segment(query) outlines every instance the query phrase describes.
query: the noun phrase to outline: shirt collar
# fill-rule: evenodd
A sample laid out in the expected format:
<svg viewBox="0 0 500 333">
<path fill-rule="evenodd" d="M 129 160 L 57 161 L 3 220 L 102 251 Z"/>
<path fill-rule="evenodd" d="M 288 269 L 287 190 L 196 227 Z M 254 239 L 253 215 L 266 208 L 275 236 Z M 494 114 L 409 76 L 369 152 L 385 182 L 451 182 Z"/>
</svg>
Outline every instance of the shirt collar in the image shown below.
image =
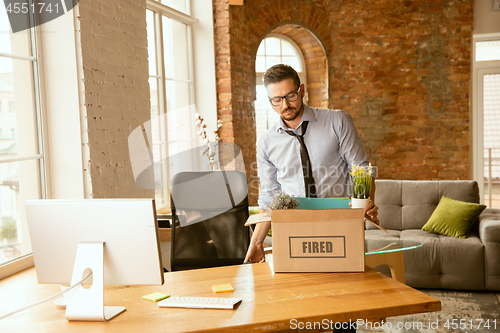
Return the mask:
<svg viewBox="0 0 500 333">
<path fill-rule="evenodd" d="M 303 104 L 304 108 L 302 116 L 301 121 L 297 129 L 301 128 L 303 122 L 306 121 L 312 122 L 310 121 L 316 122 L 317 120 L 314 110 L 310 107 L 304 103 Z M 276 130 L 279 134 L 284 133 L 285 130 L 291 130 L 295 132 L 297 131 L 289 128 L 285 125 L 283 121 L 280 116 L 278 123 L 278 126 Z"/>
</svg>

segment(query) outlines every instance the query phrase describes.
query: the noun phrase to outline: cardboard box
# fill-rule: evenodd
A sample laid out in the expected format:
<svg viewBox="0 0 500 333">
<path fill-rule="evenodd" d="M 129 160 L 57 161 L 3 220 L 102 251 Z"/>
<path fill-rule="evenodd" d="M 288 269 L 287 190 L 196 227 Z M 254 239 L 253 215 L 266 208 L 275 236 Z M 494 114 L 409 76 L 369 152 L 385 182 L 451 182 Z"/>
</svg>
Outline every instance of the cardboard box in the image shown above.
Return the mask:
<svg viewBox="0 0 500 333">
<path fill-rule="evenodd" d="M 273 235 L 273 266 L 275 272 L 364 272 L 364 209 L 287 209 L 285 210 L 272 210 L 271 215 Z"/>
</svg>

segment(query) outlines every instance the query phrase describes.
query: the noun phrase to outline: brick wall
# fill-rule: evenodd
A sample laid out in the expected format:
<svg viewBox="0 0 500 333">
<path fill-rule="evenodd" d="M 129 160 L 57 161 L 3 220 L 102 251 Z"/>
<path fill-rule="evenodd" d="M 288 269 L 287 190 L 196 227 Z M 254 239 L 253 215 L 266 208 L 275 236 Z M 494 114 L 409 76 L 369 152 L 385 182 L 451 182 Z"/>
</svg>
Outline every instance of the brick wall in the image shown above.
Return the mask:
<svg viewBox="0 0 500 333">
<path fill-rule="evenodd" d="M 128 136 L 133 129 L 150 119 L 150 106 L 148 76 L 148 60 L 145 9 L 146 2 L 142 0 L 87 0 L 79 2 L 79 37 L 81 54 L 79 54 L 81 66 L 84 110 L 86 114 L 87 127 L 83 134 L 89 138 L 84 144 L 85 167 L 86 179 L 90 178 L 92 191 L 91 197 L 97 198 L 116 197 L 154 197 L 154 191 L 142 189 L 135 184 L 128 151 Z"/>
<path fill-rule="evenodd" d="M 469 102 L 470 54 L 473 0 L 417 0 L 413 1 L 393 0 L 364 1 L 354 0 L 294 0 L 286 1 L 260 0 L 246 1 L 245 6 L 227 6 L 227 0 L 214 0 L 217 76 L 219 89 L 224 87 L 224 91 L 218 91 L 219 101 L 226 103 L 217 110 L 228 119 L 226 140 L 233 140 L 242 147 L 247 164 L 255 163 L 255 150 L 253 105 L 255 77 L 255 55 L 260 41 L 269 33 L 280 26 L 292 24 L 302 27 L 314 35 L 324 47 L 328 61 L 328 108 L 343 108 L 352 115 L 365 145 L 370 161 L 378 166 L 381 178 L 402 179 L 470 179 L 469 157 L 470 127 Z M 254 183 L 255 174 L 249 172 L 249 183 Z"/>
<path fill-rule="evenodd" d="M 258 183 L 256 166 L 255 117 L 254 111 L 255 89 L 255 56 L 256 50 L 252 53 L 251 45 L 244 43 L 236 45 L 232 45 L 233 32 L 248 31 L 246 24 L 237 17 L 230 17 L 231 12 L 227 0 L 214 0 L 214 27 L 216 72 L 218 101 L 217 110 L 218 116 L 224 122 L 221 131 L 221 137 L 223 141 L 236 143 L 242 150 L 249 187 L 249 205 L 255 205 L 258 197 Z"/>
<path fill-rule="evenodd" d="M 332 19 L 336 22 L 333 34 L 334 50 L 331 69 L 332 75 L 333 97 L 330 101 L 332 107 L 344 108 L 352 114 L 364 141 L 370 158 L 379 167 L 380 177 L 399 179 L 470 179 L 469 159 L 470 125 L 469 105 L 470 55 L 472 20 L 472 1 L 427 0 L 423 1 L 383 1 L 362 5 L 356 2 L 343 2 L 339 11 L 332 14 Z"/>
</svg>

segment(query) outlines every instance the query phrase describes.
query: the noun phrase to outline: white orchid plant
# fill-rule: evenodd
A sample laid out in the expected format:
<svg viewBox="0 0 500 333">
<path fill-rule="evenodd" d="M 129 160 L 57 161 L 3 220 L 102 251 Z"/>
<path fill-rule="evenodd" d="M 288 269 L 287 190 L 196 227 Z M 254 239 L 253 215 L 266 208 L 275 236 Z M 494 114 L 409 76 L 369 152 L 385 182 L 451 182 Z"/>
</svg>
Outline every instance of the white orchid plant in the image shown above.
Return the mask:
<svg viewBox="0 0 500 333">
<path fill-rule="evenodd" d="M 196 120 L 197 133 L 201 138 L 206 149 L 203 151 L 203 155 L 207 155 L 209 159 L 210 164 L 213 172 L 215 169 L 215 165 L 216 163 L 215 158 L 217 146 L 221 139 L 219 135 L 219 132 L 222 127 L 222 120 L 218 119 L 217 124 L 216 130 L 214 131 L 215 135 L 215 145 L 213 145 L 214 150 L 212 150 L 212 146 L 210 145 L 210 141 L 207 136 L 206 129 L 206 124 L 204 124 L 204 119 L 198 114 L 200 113 L 195 113 L 194 116 Z"/>
</svg>

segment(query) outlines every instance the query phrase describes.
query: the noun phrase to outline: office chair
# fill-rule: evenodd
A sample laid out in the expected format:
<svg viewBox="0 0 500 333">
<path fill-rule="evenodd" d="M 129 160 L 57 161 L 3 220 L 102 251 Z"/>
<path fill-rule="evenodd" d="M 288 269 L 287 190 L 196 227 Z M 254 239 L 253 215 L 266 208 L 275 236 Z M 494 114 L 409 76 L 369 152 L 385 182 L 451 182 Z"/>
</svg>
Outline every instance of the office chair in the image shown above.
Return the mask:
<svg viewBox="0 0 500 333">
<path fill-rule="evenodd" d="M 240 171 L 216 171 L 212 172 L 180 172 L 172 178 L 171 187 L 172 230 L 171 237 L 171 271 L 178 270 L 233 265 L 243 263 L 250 240 L 249 229 L 243 225 L 248 217 L 248 200 L 246 175 Z"/>
</svg>

